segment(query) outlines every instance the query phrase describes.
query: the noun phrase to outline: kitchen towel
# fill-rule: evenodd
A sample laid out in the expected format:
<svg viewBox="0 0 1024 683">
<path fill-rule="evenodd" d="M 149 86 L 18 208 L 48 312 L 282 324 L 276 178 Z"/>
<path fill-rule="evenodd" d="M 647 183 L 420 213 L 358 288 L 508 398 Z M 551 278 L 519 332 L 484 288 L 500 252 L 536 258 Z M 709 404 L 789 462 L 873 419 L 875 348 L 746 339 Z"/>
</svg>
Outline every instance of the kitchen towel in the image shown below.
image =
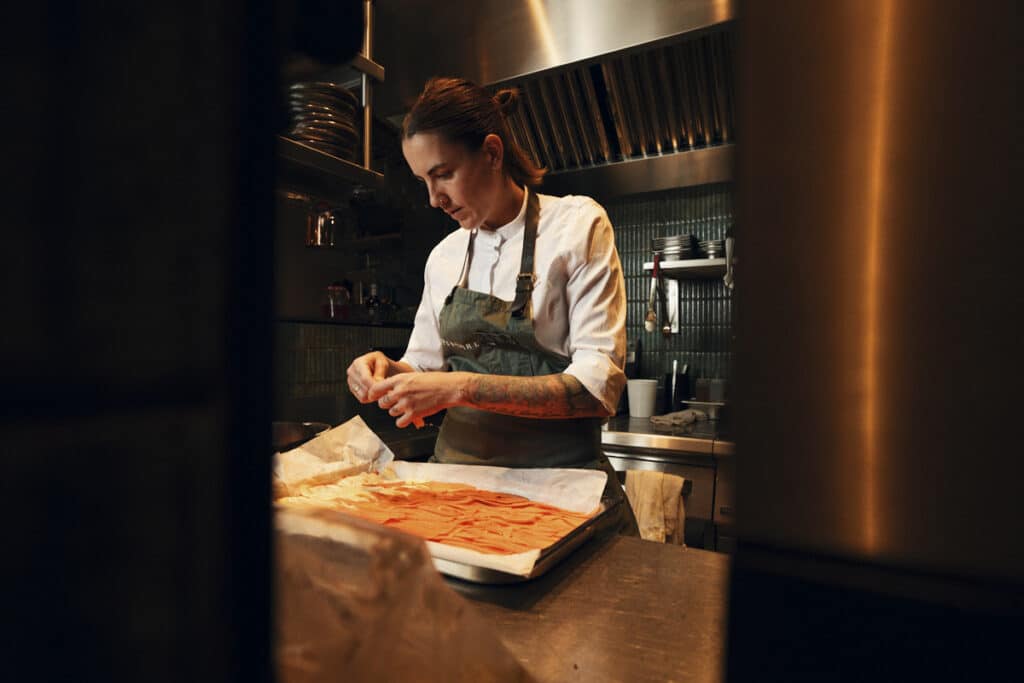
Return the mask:
<svg viewBox="0 0 1024 683">
<path fill-rule="evenodd" d="M 674 426 L 680 426 L 707 419 L 707 413 L 701 410 L 695 409 L 686 409 L 679 411 L 650 417 L 651 423 L 657 426 L 665 427 Z"/>
<path fill-rule="evenodd" d="M 682 494 L 685 479 L 679 476 L 663 472 L 640 470 L 627 470 L 626 475 L 626 494 L 638 522 L 641 539 L 680 545 L 684 545 L 685 504 Z"/>
</svg>

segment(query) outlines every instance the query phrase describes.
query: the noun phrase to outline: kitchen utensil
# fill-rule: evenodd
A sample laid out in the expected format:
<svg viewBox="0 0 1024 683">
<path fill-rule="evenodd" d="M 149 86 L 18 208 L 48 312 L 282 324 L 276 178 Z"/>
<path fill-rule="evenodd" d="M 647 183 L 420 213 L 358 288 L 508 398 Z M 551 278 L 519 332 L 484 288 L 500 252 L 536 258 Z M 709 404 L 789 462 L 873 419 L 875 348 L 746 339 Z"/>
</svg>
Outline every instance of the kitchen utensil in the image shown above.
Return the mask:
<svg viewBox="0 0 1024 683">
<path fill-rule="evenodd" d="M 734 289 L 733 270 L 733 259 L 734 237 L 727 237 L 725 241 L 726 272 L 723 278 L 724 284 L 730 291 Z"/>
<path fill-rule="evenodd" d="M 669 337 L 672 333 L 672 323 L 668 311 L 667 297 L 665 292 L 659 282 L 660 299 L 662 306 L 662 314 L 661 318 L 662 322 L 661 332 L 665 337 Z"/>
<path fill-rule="evenodd" d="M 689 388 L 688 365 L 684 363 L 680 372 L 678 368 L 678 360 L 674 360 L 671 374 L 665 376 L 665 393 L 662 404 L 664 414 L 680 411 L 689 399 Z"/>
<path fill-rule="evenodd" d="M 657 312 L 656 308 L 658 303 L 659 258 L 658 254 L 654 254 L 653 260 L 652 277 L 648 305 L 644 327 L 647 332 L 654 332 L 657 327 Z"/>
<path fill-rule="evenodd" d="M 673 411 L 677 389 L 677 378 L 678 360 L 672 360 L 672 373 L 665 376 L 664 391 L 662 405 L 662 413 L 669 413 Z"/>
<path fill-rule="evenodd" d="M 678 331 L 678 327 L 676 317 L 678 313 L 678 289 L 677 282 L 673 280 L 669 280 L 664 283 L 660 278 L 658 283 L 659 297 L 662 307 L 660 319 L 662 322 L 661 332 L 667 339 L 674 331 Z"/>
<path fill-rule="evenodd" d="M 335 220 L 332 210 L 324 204 L 320 204 L 307 214 L 307 224 L 305 245 L 309 247 L 333 247 L 335 243 Z"/>
</svg>

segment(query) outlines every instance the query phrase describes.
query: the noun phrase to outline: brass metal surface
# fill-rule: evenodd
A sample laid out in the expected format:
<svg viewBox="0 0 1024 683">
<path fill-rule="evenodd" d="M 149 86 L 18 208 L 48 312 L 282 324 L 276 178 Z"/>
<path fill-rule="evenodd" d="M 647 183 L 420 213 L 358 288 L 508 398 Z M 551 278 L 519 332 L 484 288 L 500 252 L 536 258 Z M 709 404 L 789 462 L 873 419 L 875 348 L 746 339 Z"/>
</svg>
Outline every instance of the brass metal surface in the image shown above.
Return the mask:
<svg viewBox="0 0 1024 683">
<path fill-rule="evenodd" d="M 1023 69 L 1018 5 L 909 2 L 893 0 L 808 1 L 791 3 L 745 3 L 738 42 L 744 54 L 738 66 L 738 229 L 744 246 L 743 281 L 736 291 L 736 386 L 737 446 L 744 456 L 737 468 L 737 521 L 741 540 L 936 572 L 982 577 L 1024 578 L 1024 515 L 1020 515 L 1020 441 L 1010 427 L 1018 422 L 1020 336 L 1014 331 L 1024 311 L 1020 277 L 1020 74 Z"/>
</svg>

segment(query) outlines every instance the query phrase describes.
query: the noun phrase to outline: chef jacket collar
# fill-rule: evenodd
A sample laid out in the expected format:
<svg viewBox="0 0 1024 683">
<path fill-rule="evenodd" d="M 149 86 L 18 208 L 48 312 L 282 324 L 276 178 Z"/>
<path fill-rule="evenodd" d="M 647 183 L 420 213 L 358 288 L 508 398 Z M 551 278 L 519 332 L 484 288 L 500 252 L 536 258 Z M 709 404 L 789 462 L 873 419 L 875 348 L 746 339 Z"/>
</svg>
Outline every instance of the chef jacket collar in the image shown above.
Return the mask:
<svg viewBox="0 0 1024 683">
<path fill-rule="evenodd" d="M 518 214 L 513 220 L 506 224 L 493 230 L 476 230 L 477 235 L 476 239 L 486 244 L 496 244 L 500 245 L 516 236 L 522 232 L 525 226 L 525 216 L 529 189 L 524 187 L 524 192 L 523 201 Z"/>
</svg>

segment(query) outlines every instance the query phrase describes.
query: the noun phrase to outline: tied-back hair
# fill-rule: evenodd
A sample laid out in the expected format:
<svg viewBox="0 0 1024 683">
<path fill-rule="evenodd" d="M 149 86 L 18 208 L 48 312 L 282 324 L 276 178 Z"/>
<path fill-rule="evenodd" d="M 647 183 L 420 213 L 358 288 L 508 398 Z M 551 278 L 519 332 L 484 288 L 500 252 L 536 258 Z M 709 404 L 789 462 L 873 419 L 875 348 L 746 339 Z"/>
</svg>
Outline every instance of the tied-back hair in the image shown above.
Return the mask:
<svg viewBox="0 0 1024 683">
<path fill-rule="evenodd" d="M 403 140 L 421 132 L 436 133 L 448 141 L 462 144 L 471 151 L 479 150 L 487 134 L 499 135 L 504 147 L 503 169 L 518 185 L 535 186 L 541 183 L 546 170 L 538 166 L 511 136 L 508 118 L 518 107 L 519 90 L 506 88 L 497 91 L 493 97 L 482 87 L 466 79 L 436 77 L 430 79 L 403 121 L 402 132 Z"/>
</svg>

